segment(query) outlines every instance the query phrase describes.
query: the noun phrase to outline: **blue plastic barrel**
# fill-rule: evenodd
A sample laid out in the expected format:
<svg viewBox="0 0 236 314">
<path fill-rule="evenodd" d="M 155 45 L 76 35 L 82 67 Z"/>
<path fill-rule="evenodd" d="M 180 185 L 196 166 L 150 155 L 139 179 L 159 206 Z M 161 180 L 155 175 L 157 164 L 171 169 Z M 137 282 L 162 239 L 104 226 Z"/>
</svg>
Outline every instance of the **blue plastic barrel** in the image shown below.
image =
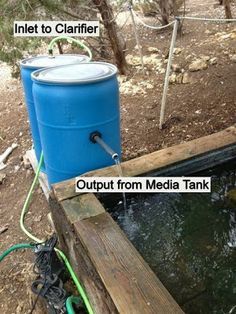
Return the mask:
<svg viewBox="0 0 236 314">
<path fill-rule="evenodd" d="M 32 86 L 31 73 L 36 70 L 44 68 L 53 67 L 61 65 L 71 64 L 84 62 L 88 62 L 89 59 L 90 58 L 84 55 L 80 55 L 66 54 L 67 55 L 44 56 L 39 56 L 26 59 L 22 60 L 20 64 L 21 72 L 21 76 L 23 84 L 26 104 L 28 113 L 31 132 L 35 151 L 37 159 L 39 162 L 40 155 L 42 150 L 37 120 L 36 116 L 34 103 L 32 91 Z M 43 164 L 42 171 L 45 171 Z"/>
<path fill-rule="evenodd" d="M 82 174 L 88 171 L 115 164 L 112 158 L 97 144 L 92 143 L 89 138 L 91 133 L 96 131 L 100 132 L 104 141 L 121 157 L 120 125 L 119 92 L 117 77 L 116 78 L 117 69 L 114 65 L 100 62 L 81 63 L 81 64 L 62 66 L 54 68 L 37 71 L 32 74 L 33 84 L 33 92 L 39 128 L 44 155 L 48 180 L 50 184 L 62 181 Z"/>
</svg>

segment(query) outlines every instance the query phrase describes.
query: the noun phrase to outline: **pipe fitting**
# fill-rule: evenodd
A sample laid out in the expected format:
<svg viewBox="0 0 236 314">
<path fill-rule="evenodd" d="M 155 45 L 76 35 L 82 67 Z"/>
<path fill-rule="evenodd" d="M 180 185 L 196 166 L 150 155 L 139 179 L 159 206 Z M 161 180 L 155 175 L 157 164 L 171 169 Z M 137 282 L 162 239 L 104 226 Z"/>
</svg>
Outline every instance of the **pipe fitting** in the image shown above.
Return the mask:
<svg viewBox="0 0 236 314">
<path fill-rule="evenodd" d="M 95 131 L 91 133 L 89 137 L 90 141 L 95 144 L 95 143 L 99 144 L 102 149 L 108 154 L 109 154 L 114 161 L 116 161 L 119 157 L 117 153 L 113 151 L 113 149 L 104 142 L 102 138 L 102 134 L 98 131 Z"/>
<path fill-rule="evenodd" d="M 100 132 L 99 131 L 95 131 L 91 133 L 89 137 L 90 141 L 95 144 L 97 143 L 96 138 L 97 137 L 101 138 L 102 136 Z"/>
</svg>

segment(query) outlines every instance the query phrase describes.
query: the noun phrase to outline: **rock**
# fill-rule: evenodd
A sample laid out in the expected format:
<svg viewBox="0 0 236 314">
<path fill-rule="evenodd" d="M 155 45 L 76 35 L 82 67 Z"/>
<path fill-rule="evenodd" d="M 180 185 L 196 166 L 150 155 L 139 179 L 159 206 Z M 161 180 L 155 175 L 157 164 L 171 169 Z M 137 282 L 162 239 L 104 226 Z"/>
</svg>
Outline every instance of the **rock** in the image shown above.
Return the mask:
<svg viewBox="0 0 236 314">
<path fill-rule="evenodd" d="M 149 56 L 144 56 L 143 59 L 145 65 L 152 65 L 158 68 L 161 68 L 162 66 L 162 59 L 158 58 L 157 58 L 156 54 L 152 54 Z"/>
<path fill-rule="evenodd" d="M 217 63 L 217 59 L 218 58 L 214 57 L 210 59 L 209 62 L 211 65 L 216 65 Z"/>
<path fill-rule="evenodd" d="M 232 61 L 236 63 L 236 54 L 235 54 L 231 56 L 230 59 Z"/>
<path fill-rule="evenodd" d="M 176 64 L 172 64 L 172 66 L 171 66 L 173 71 L 176 72 L 180 73 L 181 72 L 181 68 L 180 65 Z"/>
<path fill-rule="evenodd" d="M 145 115 L 145 117 L 147 120 L 154 121 L 156 119 L 156 115 L 152 114 L 148 115 Z"/>
<path fill-rule="evenodd" d="M 169 78 L 169 83 L 172 84 L 176 82 L 177 75 L 175 74 L 177 73 L 172 73 Z"/>
<path fill-rule="evenodd" d="M 200 58 L 201 59 L 198 59 L 194 61 L 189 65 L 189 69 L 191 72 L 207 69 L 208 66 L 206 61 Z"/>
<path fill-rule="evenodd" d="M 151 83 L 147 82 L 142 82 L 144 83 L 139 85 L 142 86 L 148 89 L 153 89 L 154 87 Z"/>
<path fill-rule="evenodd" d="M 236 30 L 234 30 L 231 34 L 230 38 L 232 39 L 236 39 Z"/>
<path fill-rule="evenodd" d="M 137 152 L 137 154 L 142 155 L 142 154 L 146 154 L 148 152 L 147 148 L 140 148 Z"/>
<path fill-rule="evenodd" d="M 148 47 L 147 50 L 152 53 L 159 53 L 160 51 L 158 48 L 154 47 Z"/>
<path fill-rule="evenodd" d="M 223 40 L 231 38 L 231 33 L 227 34 L 223 34 L 221 37 Z"/>
<path fill-rule="evenodd" d="M 180 54 L 182 51 L 182 49 L 180 48 L 174 48 L 173 54 L 174 53 L 176 55 Z"/>
<path fill-rule="evenodd" d="M 6 174 L 1 172 L 0 173 L 0 183 L 1 185 L 4 181 L 6 177 Z"/>
<path fill-rule="evenodd" d="M 19 165 L 15 165 L 14 168 L 14 173 L 17 173 L 19 171 L 20 167 Z"/>
<path fill-rule="evenodd" d="M 201 56 L 201 59 L 205 61 L 209 61 L 210 60 L 210 56 Z"/>
<path fill-rule="evenodd" d="M 182 73 L 176 74 L 177 73 L 172 73 L 169 78 L 169 80 L 170 84 L 174 84 L 175 83 L 180 84 L 182 83 L 183 75 Z"/>
<path fill-rule="evenodd" d="M 181 73 L 177 75 L 176 78 L 176 82 L 177 84 L 181 84 L 182 83 L 183 75 L 182 73 Z"/>
<path fill-rule="evenodd" d="M 28 169 L 27 169 L 26 173 L 26 177 L 30 177 L 32 175 L 32 171 Z"/>
<path fill-rule="evenodd" d="M 188 72 L 184 72 L 186 73 L 183 73 L 182 83 L 184 84 L 188 84 L 192 82 L 191 81 L 190 76 Z"/>
<path fill-rule="evenodd" d="M 25 154 L 23 157 L 23 164 L 25 169 L 29 169 L 31 166 L 31 164 L 27 156 Z"/>
<path fill-rule="evenodd" d="M 40 214 L 39 216 L 35 216 L 33 220 L 36 222 L 40 222 L 42 220 L 42 216 Z"/>
</svg>

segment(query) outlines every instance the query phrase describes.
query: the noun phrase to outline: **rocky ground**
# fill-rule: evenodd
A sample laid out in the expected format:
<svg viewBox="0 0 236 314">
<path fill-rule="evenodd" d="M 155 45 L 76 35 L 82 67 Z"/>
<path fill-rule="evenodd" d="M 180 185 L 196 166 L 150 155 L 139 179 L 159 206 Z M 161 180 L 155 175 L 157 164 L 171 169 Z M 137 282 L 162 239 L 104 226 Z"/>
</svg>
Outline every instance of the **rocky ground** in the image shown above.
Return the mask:
<svg viewBox="0 0 236 314">
<path fill-rule="evenodd" d="M 163 130 L 159 130 L 159 117 L 164 78 L 171 35 L 170 29 L 161 32 L 150 30 L 138 24 L 138 29 L 143 49 L 145 69 L 142 70 L 131 24 L 126 17 L 128 13 L 122 13 L 120 17 L 120 23 L 127 22 L 123 28 L 123 33 L 127 41 L 127 59 L 131 65 L 128 75 L 120 76 L 122 143 L 124 160 L 133 158 L 159 149 L 221 130 L 236 123 L 235 107 L 236 103 L 236 24 L 226 24 L 204 23 L 185 21 L 183 27 L 183 32 L 177 39 L 167 100 L 167 106 L 164 126 Z M 0 171 L 0 253 L 14 243 L 28 241 L 20 229 L 18 223 L 21 209 L 34 174 L 28 164 L 23 162 L 24 153 L 32 146 L 26 112 L 22 93 L 21 82 L 10 78 L 10 69 L 1 63 L 0 74 L 0 154 L 15 142 L 17 146 L 6 161 L 6 168 Z M 34 297 L 29 290 L 32 280 L 35 276 L 32 271 L 33 254 L 22 251 L 14 253 L 1 263 L 0 284 L 0 313 L 29 313 Z M 33 198 L 32 206 L 25 222 L 39 237 L 50 235 L 52 231 L 47 219 L 48 205 L 40 188 L 37 188 Z M 223 17 L 223 8 L 214 1 L 188 0 L 186 15 L 191 16 Z M 143 18 L 148 23 L 153 24 L 157 23 L 154 18 Z M 42 309 L 38 306 L 34 313 L 43 313 Z M 236 8 L 233 4 L 233 13 L 236 17 Z"/>
</svg>

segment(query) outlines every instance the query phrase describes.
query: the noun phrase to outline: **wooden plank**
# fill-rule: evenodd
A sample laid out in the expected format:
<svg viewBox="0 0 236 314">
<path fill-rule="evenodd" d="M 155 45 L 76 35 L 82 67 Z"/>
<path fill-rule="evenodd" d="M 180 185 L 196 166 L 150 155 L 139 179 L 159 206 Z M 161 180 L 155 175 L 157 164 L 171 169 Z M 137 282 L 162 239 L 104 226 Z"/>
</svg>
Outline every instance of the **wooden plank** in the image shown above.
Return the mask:
<svg viewBox="0 0 236 314">
<path fill-rule="evenodd" d="M 87 250 L 81 242 L 77 234 L 73 224 L 72 225 L 63 208 L 56 200 L 52 192 L 50 195 L 49 202 L 53 218 L 53 220 L 59 239 L 60 247 L 69 259 L 72 266 L 80 282 L 85 289 L 90 302 L 95 314 L 108 314 L 112 313 L 116 314 L 117 312 L 116 308 L 100 277 L 95 268 L 87 253 Z"/>
<path fill-rule="evenodd" d="M 233 144 L 236 142 L 236 129 L 234 125 L 222 131 L 184 143 L 160 150 L 122 163 L 122 168 L 124 176 L 137 176 L 153 172 L 157 170 L 183 161 L 198 156 L 205 155 L 212 151 L 216 151 Z M 58 201 L 74 197 L 76 195 L 75 190 L 75 178 L 70 180 L 64 181 L 53 186 L 54 191 Z M 83 175 L 86 176 L 118 176 L 117 171 L 115 166 L 109 167 L 89 172 Z"/>
<path fill-rule="evenodd" d="M 47 176 L 44 172 L 40 172 L 39 178 L 39 182 L 45 196 L 47 200 L 49 200 L 50 188 L 48 183 Z M 35 153 L 34 149 L 33 149 L 26 151 L 26 156 L 29 160 L 35 173 L 36 173 L 38 165 L 38 162 Z"/>
<path fill-rule="evenodd" d="M 206 154 L 197 156 L 169 166 L 156 170 L 149 174 L 151 176 L 179 176 L 192 174 L 198 172 L 214 167 L 218 165 L 229 161 L 236 158 L 236 143 L 227 147 L 214 151 L 212 151 Z"/>
<path fill-rule="evenodd" d="M 183 312 L 147 264 L 139 254 L 121 230 L 107 212 L 81 221 L 76 221 L 74 225 L 77 234 L 87 251 L 87 254 L 91 260 L 103 283 L 117 309 L 118 313 L 129 314 L 141 313 L 170 314 L 184 313 Z"/>
<path fill-rule="evenodd" d="M 72 224 L 76 221 L 82 220 L 91 217 L 98 215 L 105 212 L 104 208 L 97 198 L 96 198 L 94 194 L 83 194 L 71 199 L 62 201 L 61 204 L 65 213 L 69 220 Z"/>
</svg>

